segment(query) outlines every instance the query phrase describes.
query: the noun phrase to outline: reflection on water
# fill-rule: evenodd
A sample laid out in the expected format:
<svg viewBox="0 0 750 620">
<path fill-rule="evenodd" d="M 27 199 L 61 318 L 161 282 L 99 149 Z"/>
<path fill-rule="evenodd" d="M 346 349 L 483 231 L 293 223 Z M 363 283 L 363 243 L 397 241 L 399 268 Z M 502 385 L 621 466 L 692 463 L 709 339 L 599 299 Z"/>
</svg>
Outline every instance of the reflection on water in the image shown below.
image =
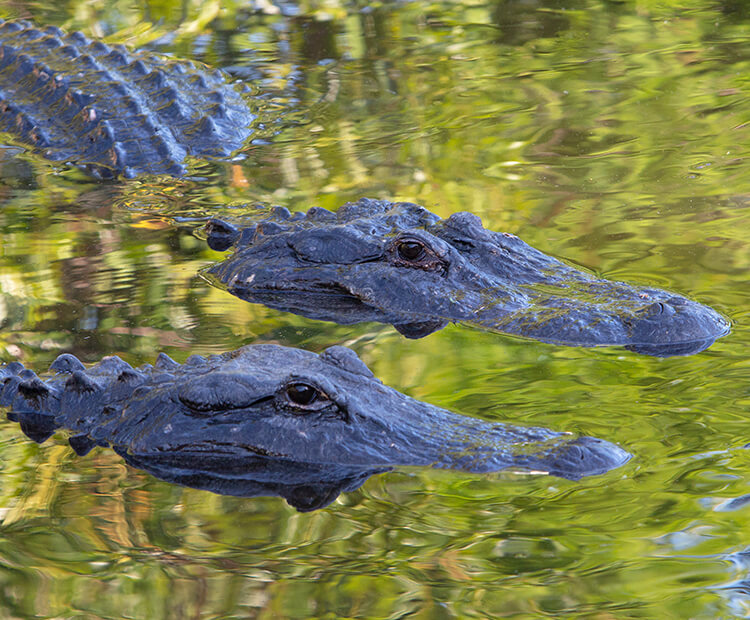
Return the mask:
<svg viewBox="0 0 750 620">
<path fill-rule="evenodd" d="M 75 169 L 55 166 L 12 145 L 0 151 L 0 354 L 42 368 L 64 350 L 91 362 L 113 352 L 138 365 L 162 350 L 179 359 L 266 341 L 320 351 L 333 344 L 349 344 L 385 383 L 416 398 L 478 418 L 572 430 L 621 444 L 636 456 L 625 469 L 578 482 L 501 474 L 481 476 L 434 471 L 397 471 L 374 477 L 321 512 L 299 515 L 277 498 L 236 499 L 171 485 L 141 474 L 104 449 L 80 458 L 54 441 L 37 448 L 10 422 L 2 423 L 0 501 L 1 598 L 7 615 L 143 617 L 202 615 L 421 617 L 512 616 L 712 617 L 744 614 L 748 607 L 744 565 L 746 507 L 720 511 L 715 507 L 749 494 L 747 317 L 749 259 L 746 160 L 748 14 L 742 3 L 692 0 L 681 9 L 650 3 L 568 2 L 562 11 L 543 3 L 495 2 L 359 5 L 255 2 L 236 11 L 189 3 L 138 8 L 119 0 L 106 4 L 14 4 L 2 17 L 25 17 L 204 62 L 256 80 L 274 119 L 279 108 L 293 110 L 262 130 L 239 162 L 193 162 L 185 179 L 144 178 L 100 186 Z M 425 203 L 442 218 L 463 209 L 480 216 L 488 229 L 515 232 L 532 246 L 612 279 L 677 291 L 730 317 L 734 332 L 698 356 L 657 360 L 616 349 L 561 348 L 452 325 L 419 341 L 407 341 L 385 324 L 334 325 L 245 303 L 207 285 L 196 273 L 223 258 L 192 234 L 210 217 L 231 218 L 257 202 L 303 211 L 315 205 L 331 209 L 362 196 Z"/>
</svg>

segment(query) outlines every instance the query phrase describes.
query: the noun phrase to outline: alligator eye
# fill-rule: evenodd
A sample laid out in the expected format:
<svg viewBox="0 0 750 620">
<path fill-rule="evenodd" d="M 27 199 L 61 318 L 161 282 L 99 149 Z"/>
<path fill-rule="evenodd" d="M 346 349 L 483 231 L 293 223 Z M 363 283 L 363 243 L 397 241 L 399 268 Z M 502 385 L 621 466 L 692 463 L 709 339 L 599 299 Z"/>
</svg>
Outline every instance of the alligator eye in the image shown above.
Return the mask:
<svg viewBox="0 0 750 620">
<path fill-rule="evenodd" d="M 425 248 L 423 244 L 415 241 L 401 241 L 397 247 L 397 251 L 400 258 L 406 261 L 416 261 L 421 259 L 425 253 Z"/>
<path fill-rule="evenodd" d="M 304 383 L 294 383 L 286 386 L 286 395 L 292 403 L 302 406 L 308 406 L 314 403 L 319 396 L 319 392 L 316 388 Z"/>
</svg>

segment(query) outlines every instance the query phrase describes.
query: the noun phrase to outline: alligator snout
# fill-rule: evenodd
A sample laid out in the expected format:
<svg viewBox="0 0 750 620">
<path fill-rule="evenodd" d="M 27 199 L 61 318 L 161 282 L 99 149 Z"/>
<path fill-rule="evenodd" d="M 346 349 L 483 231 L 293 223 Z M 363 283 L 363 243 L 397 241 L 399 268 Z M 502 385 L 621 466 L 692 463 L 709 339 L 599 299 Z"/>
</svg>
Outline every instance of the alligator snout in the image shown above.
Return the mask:
<svg viewBox="0 0 750 620">
<path fill-rule="evenodd" d="M 664 300 L 653 302 L 636 311 L 634 319 L 628 322 L 630 329 L 630 343 L 627 348 L 635 352 L 658 356 L 690 355 L 703 350 L 709 346 L 718 338 L 728 333 L 730 326 L 728 320 L 712 309 L 682 297 L 673 296 Z"/>
<path fill-rule="evenodd" d="M 631 459 L 632 455 L 621 448 L 609 442 L 592 437 L 584 436 L 576 439 L 568 444 L 549 459 L 549 474 L 572 480 L 577 480 L 585 476 L 601 474 L 625 464 Z"/>
</svg>

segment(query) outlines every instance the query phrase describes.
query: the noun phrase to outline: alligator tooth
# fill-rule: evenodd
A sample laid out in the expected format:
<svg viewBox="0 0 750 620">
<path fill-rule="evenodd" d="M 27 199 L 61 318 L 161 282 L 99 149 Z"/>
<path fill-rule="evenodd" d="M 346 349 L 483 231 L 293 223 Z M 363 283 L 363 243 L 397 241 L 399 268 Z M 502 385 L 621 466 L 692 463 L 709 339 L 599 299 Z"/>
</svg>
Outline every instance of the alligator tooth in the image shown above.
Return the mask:
<svg viewBox="0 0 750 620">
<path fill-rule="evenodd" d="M 168 371 L 179 367 L 180 365 L 165 353 L 161 352 L 158 355 L 154 364 L 154 368 L 160 370 L 164 370 Z"/>
<path fill-rule="evenodd" d="M 74 371 L 66 381 L 64 390 L 78 393 L 88 393 L 98 391 L 102 388 L 99 385 L 82 371 Z"/>
<path fill-rule="evenodd" d="M 79 456 L 84 456 L 90 452 L 97 444 L 97 443 L 85 434 L 80 435 L 72 436 L 68 439 L 68 441 L 71 447 L 76 453 Z"/>
</svg>

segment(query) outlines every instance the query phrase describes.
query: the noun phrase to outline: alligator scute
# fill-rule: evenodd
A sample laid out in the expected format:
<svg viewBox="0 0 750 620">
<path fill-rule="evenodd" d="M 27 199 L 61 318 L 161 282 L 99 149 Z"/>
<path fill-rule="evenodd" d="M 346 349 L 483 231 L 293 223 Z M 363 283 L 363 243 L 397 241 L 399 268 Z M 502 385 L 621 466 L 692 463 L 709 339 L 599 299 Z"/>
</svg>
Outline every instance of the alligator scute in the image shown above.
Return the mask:
<svg viewBox="0 0 750 620">
<path fill-rule="evenodd" d="M 174 60 L 143 52 L 131 52 L 125 47 L 90 40 L 78 31 L 68 34 L 56 27 L 37 28 L 27 21 L 0 21 L 0 128 L 53 161 L 71 162 L 84 167 L 96 176 L 106 178 L 117 176 L 131 177 L 141 174 L 166 174 L 178 176 L 186 173 L 186 157 L 209 158 L 226 158 L 242 147 L 252 133 L 255 117 L 247 101 L 222 73 L 190 62 Z"/>
</svg>

